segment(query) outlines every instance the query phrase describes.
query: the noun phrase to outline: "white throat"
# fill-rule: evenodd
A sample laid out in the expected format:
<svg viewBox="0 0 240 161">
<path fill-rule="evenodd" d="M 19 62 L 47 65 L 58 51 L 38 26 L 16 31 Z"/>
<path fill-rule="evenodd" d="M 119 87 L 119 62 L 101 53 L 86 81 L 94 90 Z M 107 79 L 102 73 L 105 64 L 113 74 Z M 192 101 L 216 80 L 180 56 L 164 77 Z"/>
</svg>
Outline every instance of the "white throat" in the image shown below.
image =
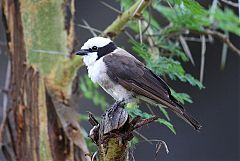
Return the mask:
<svg viewBox="0 0 240 161">
<path fill-rule="evenodd" d="M 88 67 L 94 65 L 94 64 L 97 60 L 98 57 L 97 52 L 92 52 L 94 53 L 90 53 L 90 54 L 83 57 L 83 61 L 86 66 Z"/>
</svg>

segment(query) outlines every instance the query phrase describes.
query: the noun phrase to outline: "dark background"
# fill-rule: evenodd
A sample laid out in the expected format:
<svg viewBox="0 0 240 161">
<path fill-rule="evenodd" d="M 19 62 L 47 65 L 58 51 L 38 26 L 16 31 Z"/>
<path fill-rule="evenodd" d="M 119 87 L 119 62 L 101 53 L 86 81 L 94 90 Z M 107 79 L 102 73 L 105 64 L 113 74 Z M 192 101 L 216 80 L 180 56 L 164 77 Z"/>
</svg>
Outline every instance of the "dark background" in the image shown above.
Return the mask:
<svg viewBox="0 0 240 161">
<path fill-rule="evenodd" d="M 240 161 L 240 141 L 239 137 L 240 127 L 240 114 L 239 110 L 240 106 L 240 60 L 239 56 L 231 51 L 228 51 L 227 62 L 224 70 L 220 70 L 222 44 L 216 40 L 213 44 L 207 44 L 206 62 L 205 67 L 204 80 L 205 90 L 200 90 L 185 83 L 177 82 L 168 82 L 176 91 L 189 93 L 192 97 L 194 103 L 185 105 L 188 111 L 194 115 L 203 125 L 201 132 L 196 132 L 188 125 L 174 115 L 170 114 L 173 123 L 177 132 L 176 136 L 165 127 L 158 124 L 153 124 L 141 129 L 140 132 L 150 139 L 160 139 L 165 141 L 168 145 L 170 153 L 166 154 L 162 147 L 156 160 L 169 161 Z M 76 5 L 77 7 L 75 24 L 82 24 L 82 19 L 84 19 L 92 26 L 98 29 L 103 30 L 116 18 L 117 14 L 104 6 L 99 1 L 94 0 L 78 1 Z M 148 161 L 155 160 L 155 145 L 145 142 L 141 142 L 134 148 L 134 156 L 137 161 Z M 196 65 L 194 66 L 189 63 L 185 65 L 186 71 L 192 74 L 197 78 L 199 77 L 200 63 L 200 56 L 201 48 L 200 44 L 194 43 L 189 43 Z M 4 40 L 1 20 L 0 23 L 0 78 L 0 88 L 4 87 L 7 64 L 7 58 L 4 53 Z M 81 114 L 87 111 L 91 111 L 95 113 L 101 113 L 99 108 L 93 106 L 91 101 L 81 98 L 79 105 Z M 77 37 L 80 44 L 84 43 L 88 38 L 92 37 L 91 33 L 84 29 L 77 27 Z M 119 46 L 124 46 L 129 52 L 131 48 L 127 43 L 127 37 L 123 34 L 117 38 L 116 43 Z M 105 1 L 119 9 L 119 4 L 113 1 Z M 232 36 L 231 37 L 235 44 L 240 44 L 239 38 Z M 88 131 L 90 127 L 87 123 L 81 123 Z M 0 93 L 0 107 L 2 107 L 2 93 Z M 83 68 L 80 73 L 85 73 L 87 69 Z M 112 98 L 107 98 L 112 102 Z"/>
</svg>

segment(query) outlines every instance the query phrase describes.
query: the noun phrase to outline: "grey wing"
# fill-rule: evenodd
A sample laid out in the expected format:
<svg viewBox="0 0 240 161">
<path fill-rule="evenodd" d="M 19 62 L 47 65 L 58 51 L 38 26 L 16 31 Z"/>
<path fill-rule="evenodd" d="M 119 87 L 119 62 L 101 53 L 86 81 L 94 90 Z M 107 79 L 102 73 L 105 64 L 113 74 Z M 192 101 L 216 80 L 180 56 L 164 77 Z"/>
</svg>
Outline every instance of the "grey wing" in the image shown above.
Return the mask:
<svg viewBox="0 0 240 161">
<path fill-rule="evenodd" d="M 143 64 L 133 57 L 115 54 L 110 54 L 102 58 L 107 67 L 107 75 L 114 81 L 118 83 L 130 91 L 132 91 L 137 94 L 148 98 L 167 107 L 185 121 L 192 126 L 198 131 L 201 127 L 198 121 L 186 113 L 184 109 L 178 102 L 171 94 L 170 90 L 166 83 L 159 77 L 157 76 Z"/>
<path fill-rule="evenodd" d="M 152 71 L 145 67 L 145 65 L 131 57 L 129 57 L 121 55 L 114 54 L 110 54 L 110 55 L 105 56 L 103 60 L 105 63 L 107 67 L 107 73 L 110 78 L 124 87 L 129 90 L 132 91 L 137 94 L 146 97 L 155 101 L 156 102 L 166 106 L 176 106 L 172 100 L 171 99 L 171 93 L 169 88 L 165 82 L 159 77 L 155 75 Z"/>
</svg>

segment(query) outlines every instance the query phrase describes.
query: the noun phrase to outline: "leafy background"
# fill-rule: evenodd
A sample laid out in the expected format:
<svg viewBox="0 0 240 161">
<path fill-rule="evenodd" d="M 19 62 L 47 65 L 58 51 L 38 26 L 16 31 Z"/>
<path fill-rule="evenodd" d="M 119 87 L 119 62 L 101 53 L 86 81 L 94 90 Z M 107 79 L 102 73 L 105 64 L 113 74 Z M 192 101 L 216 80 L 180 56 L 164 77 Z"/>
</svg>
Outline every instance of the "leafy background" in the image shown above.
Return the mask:
<svg viewBox="0 0 240 161">
<path fill-rule="evenodd" d="M 158 45 L 164 50 L 165 54 L 163 58 L 155 59 L 150 57 L 151 53 L 145 54 L 149 47 L 147 44 L 141 46 L 139 41 L 129 41 L 129 37 L 122 33 L 116 40 L 117 45 L 131 51 L 148 65 L 152 69 L 159 74 L 166 74 L 165 78 L 173 89 L 181 94 L 174 94 L 180 101 L 185 102 L 185 107 L 196 117 L 200 120 L 203 125 L 203 129 L 200 133 L 196 132 L 181 120 L 169 112 L 171 123 L 174 125 L 177 135 L 175 135 L 167 128 L 156 123 L 140 131 L 145 136 L 150 139 L 160 139 L 166 141 L 170 150 L 170 154 L 165 154 L 163 149 L 158 160 L 238 160 L 238 153 L 239 149 L 238 144 L 239 139 L 238 136 L 239 124 L 238 117 L 238 101 L 239 93 L 237 88 L 239 80 L 239 59 L 236 54 L 228 49 L 227 61 L 224 70 L 220 70 L 222 49 L 222 43 L 214 40 L 214 44 L 207 43 L 205 68 L 203 85 L 198 81 L 199 79 L 201 56 L 201 43 L 191 42 L 187 42 L 194 60 L 195 67 L 191 62 L 182 49 L 181 45 L 177 46 L 174 40 L 170 41 L 164 41 L 164 38 L 158 37 Z M 161 24 L 168 25 L 168 20 L 172 21 L 174 25 L 166 30 L 161 31 L 167 33 L 176 31 L 180 28 L 187 28 L 201 32 L 202 30 L 201 26 L 211 28 L 216 27 L 209 23 L 209 12 L 195 3 L 187 12 L 191 13 L 179 13 L 177 17 L 175 12 L 181 12 L 177 6 L 174 12 L 165 7 L 159 7 L 155 9 L 162 13 L 160 15 L 157 11 L 152 11 L 156 18 L 162 20 Z M 92 1 L 91 9 L 103 13 L 95 18 L 85 7 L 90 6 L 86 3 L 82 4 L 78 11 L 81 16 L 75 24 L 83 24 L 82 19 L 86 20 L 90 26 L 102 30 L 118 15 L 100 3 L 96 3 Z M 155 154 L 155 145 L 151 145 L 141 140 L 136 146 L 136 150 L 134 152 L 136 160 L 154 160 Z M 236 17 L 232 12 L 219 10 L 213 15 L 216 20 L 222 22 L 223 17 L 228 17 L 227 22 L 230 23 L 234 22 L 238 24 Z M 80 111 L 97 111 L 101 114 L 100 108 L 92 107 L 93 104 L 100 106 L 106 101 L 98 102 L 92 96 L 94 104 L 91 103 L 83 98 L 79 104 L 90 105 L 84 109 Z M 92 37 L 91 33 L 87 30 L 80 28 L 78 33 L 82 43 L 90 37 Z M 139 31 L 137 23 L 130 23 L 127 30 L 132 34 Z M 149 114 L 147 106 L 143 104 L 140 109 L 148 112 L 141 114 L 147 118 Z M 227 23 L 224 23 L 225 27 L 219 25 L 221 30 L 232 32 Z M 160 26 L 152 18 L 151 25 L 152 28 L 157 27 L 156 34 Z M 235 44 L 239 43 L 239 39 L 237 39 L 235 35 L 230 35 Z M 118 9 L 120 8 L 118 3 L 112 3 L 104 1 Z M 113 102 L 112 98 L 106 97 L 109 103 Z M 86 69 L 81 69 L 81 74 L 86 73 Z M 134 111 L 135 115 L 140 113 L 139 109 Z M 100 89 L 101 95 L 107 96 L 104 92 Z M 212 3 L 204 3 L 205 6 L 210 6 Z M 160 113 L 155 107 L 153 111 Z M 162 119 L 168 120 L 163 114 Z M 230 21 L 229 17 L 231 17 L 235 21 Z M 169 60 L 169 53 L 175 53 L 171 55 Z M 184 1 L 187 6 L 189 1 Z M 148 12 L 143 15 L 148 17 Z M 235 83 L 229 84 L 230 80 Z M 194 102 L 190 105 L 188 102 Z M 176 1 L 180 4 L 181 1 Z M 228 137 L 228 140 L 223 139 Z M 219 16 L 223 14 L 226 16 Z M 128 4 L 126 3 L 126 9 Z"/>
<path fill-rule="evenodd" d="M 204 27 L 217 28 L 226 33 L 234 33 L 230 35 L 235 44 L 240 44 L 239 40 L 235 35 L 239 36 L 240 30 L 238 17 L 228 9 L 224 10 L 217 9 L 213 13 L 201 7 L 196 3 L 186 0 L 182 1 L 178 0 L 176 1 L 169 1 L 170 4 L 175 3 L 174 10 L 163 6 L 157 1 L 153 10 L 144 13 L 144 16 L 147 20 L 150 12 L 155 15 L 156 19 L 151 19 L 150 27 L 153 33 L 157 35 L 155 40 L 163 55 L 157 58 L 149 51 L 149 44 L 141 45 L 139 40 L 135 41 L 129 41 L 129 37 L 123 34 L 117 38 L 116 43 L 120 46 L 136 54 L 150 68 L 159 74 L 164 74 L 168 82 L 173 89 L 174 96 L 183 103 L 185 102 L 185 107 L 202 123 L 203 127 L 200 133 L 194 131 L 185 123 L 169 112 L 171 122 L 165 112 L 161 113 L 159 109 L 153 108 L 154 112 L 162 115 L 162 119 L 158 122 L 167 126 L 168 128 L 157 123 L 144 128 L 140 131 L 144 136 L 150 139 L 160 139 L 167 142 L 170 152 L 168 155 L 162 149 L 157 159 L 158 160 L 228 160 L 232 161 L 239 160 L 239 116 L 239 90 L 240 86 L 239 69 L 239 57 L 229 49 L 224 70 L 220 70 L 223 44 L 216 40 L 213 44 L 207 43 L 204 78 L 203 85 L 198 81 L 201 62 L 201 43 L 188 42 L 192 57 L 186 56 L 186 51 L 182 49 L 178 39 L 174 38 L 175 34 L 179 34 L 178 30 L 186 29 L 193 30 L 197 32 L 204 32 Z M 81 117 L 82 121 L 86 119 L 86 111 L 90 111 L 101 115 L 106 103 L 113 103 L 113 100 L 106 95 L 99 87 L 91 83 L 85 74 L 87 70 L 84 68 L 80 70 L 80 88 L 82 92 L 82 96 L 79 102 L 80 111 L 83 115 Z M 98 29 L 102 30 L 114 20 L 117 14 L 104 6 L 98 1 L 91 0 L 77 2 L 77 15 L 76 24 L 82 24 L 84 19 L 92 26 Z M 147 143 L 146 141 L 138 141 L 134 155 L 136 160 L 154 160 L 155 154 L 155 145 Z M 79 40 L 78 44 L 81 44 L 93 35 L 87 31 L 81 28 L 77 28 L 78 36 Z M 143 104 L 140 109 L 130 109 L 129 112 L 133 115 L 139 114 L 149 118 L 149 112 L 147 105 Z M 0 54 L 1 68 L 0 72 L 1 76 L 0 85 L 3 86 L 6 64 L 4 54 Z M 128 31 L 132 34 L 139 32 L 138 22 L 129 24 Z M 128 8 L 132 1 L 128 0 L 121 1 L 123 8 Z M 119 3 L 104 1 L 119 9 Z M 85 128 L 89 131 L 89 126 L 87 122 L 82 122 Z M 166 37 L 172 34 L 174 35 L 170 41 L 166 41 Z M 208 7 L 212 4 L 206 1 L 201 1 Z M 164 29 L 163 27 L 168 25 L 168 21 L 173 22 L 170 26 Z M 217 24 L 209 22 L 209 17 L 214 20 Z M 194 59 L 195 66 L 191 65 Z M 2 102 L 2 97 L 0 97 L 0 102 Z M 177 135 L 173 134 L 177 131 Z"/>
</svg>

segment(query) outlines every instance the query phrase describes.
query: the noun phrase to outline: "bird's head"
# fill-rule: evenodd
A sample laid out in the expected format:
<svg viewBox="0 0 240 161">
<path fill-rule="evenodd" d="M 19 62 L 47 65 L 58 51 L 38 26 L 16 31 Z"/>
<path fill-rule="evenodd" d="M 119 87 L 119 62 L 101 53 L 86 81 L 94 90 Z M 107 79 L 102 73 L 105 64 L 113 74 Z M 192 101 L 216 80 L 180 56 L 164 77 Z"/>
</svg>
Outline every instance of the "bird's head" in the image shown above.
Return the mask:
<svg viewBox="0 0 240 161">
<path fill-rule="evenodd" d="M 117 47 L 109 38 L 99 37 L 94 37 L 85 42 L 81 49 L 74 54 L 79 55 L 83 57 L 83 60 L 86 66 L 92 65 L 93 64 L 98 60 L 105 55 L 110 53 L 114 51 Z"/>
</svg>

